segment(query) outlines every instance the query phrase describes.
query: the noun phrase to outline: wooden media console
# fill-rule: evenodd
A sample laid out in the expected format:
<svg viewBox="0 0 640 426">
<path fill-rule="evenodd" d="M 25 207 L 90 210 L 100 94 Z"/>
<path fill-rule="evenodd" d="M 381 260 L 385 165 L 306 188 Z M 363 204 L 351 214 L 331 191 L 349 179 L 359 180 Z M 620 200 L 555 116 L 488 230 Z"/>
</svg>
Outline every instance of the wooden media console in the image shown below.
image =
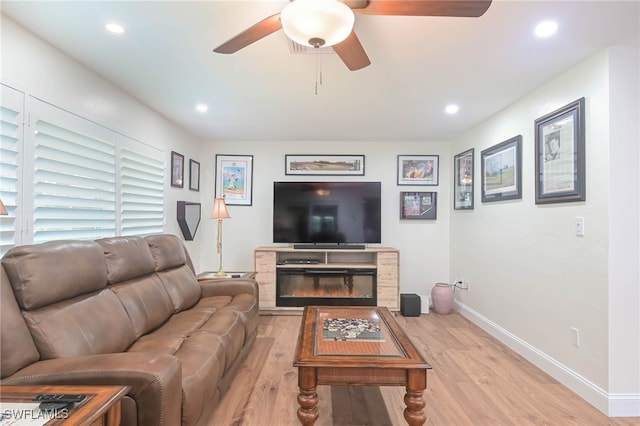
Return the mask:
<svg viewBox="0 0 640 426">
<path fill-rule="evenodd" d="M 281 272 L 293 272 L 299 270 L 304 270 L 312 275 L 319 275 L 325 272 L 339 274 L 346 284 L 354 277 L 358 277 L 361 271 L 373 272 L 373 280 L 375 291 L 375 299 L 377 306 L 384 306 L 392 310 L 399 310 L 399 250 L 387 247 L 368 247 L 364 249 L 319 249 L 315 248 L 295 249 L 291 247 L 257 247 L 254 252 L 254 268 L 260 291 L 259 301 L 261 310 L 292 310 L 301 311 L 303 306 L 295 307 L 279 306 L 277 302 L 278 290 L 278 276 L 287 276 Z M 324 303 L 332 296 L 328 295 L 321 299 Z"/>
</svg>

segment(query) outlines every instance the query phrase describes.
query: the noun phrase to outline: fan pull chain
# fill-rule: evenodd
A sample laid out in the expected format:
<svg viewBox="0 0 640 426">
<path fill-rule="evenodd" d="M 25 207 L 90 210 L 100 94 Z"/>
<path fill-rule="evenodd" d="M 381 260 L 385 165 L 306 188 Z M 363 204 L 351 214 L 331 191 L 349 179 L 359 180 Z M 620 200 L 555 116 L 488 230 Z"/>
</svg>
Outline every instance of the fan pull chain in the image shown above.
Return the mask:
<svg viewBox="0 0 640 426">
<path fill-rule="evenodd" d="M 322 57 L 320 53 L 316 51 L 316 72 L 315 91 L 315 95 L 318 95 L 318 84 L 322 85 Z"/>
</svg>

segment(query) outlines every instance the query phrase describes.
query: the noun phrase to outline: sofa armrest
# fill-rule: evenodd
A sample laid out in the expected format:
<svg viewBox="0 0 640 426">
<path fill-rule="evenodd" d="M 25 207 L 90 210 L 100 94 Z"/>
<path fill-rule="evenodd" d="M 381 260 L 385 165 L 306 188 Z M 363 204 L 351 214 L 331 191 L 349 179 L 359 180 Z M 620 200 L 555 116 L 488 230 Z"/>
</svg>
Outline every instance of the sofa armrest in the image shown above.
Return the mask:
<svg viewBox="0 0 640 426">
<path fill-rule="evenodd" d="M 137 408 L 136 416 L 138 425 L 162 425 L 173 426 L 181 423 L 182 390 L 181 385 L 181 366 L 178 359 L 170 355 L 147 352 L 132 353 L 117 353 L 54 359 L 36 362 L 1 380 L 3 385 L 129 385 L 130 389 L 127 395 L 133 399 Z"/>
<path fill-rule="evenodd" d="M 230 278 L 226 279 L 202 279 L 198 281 L 202 290 L 202 297 L 223 296 L 234 296 L 240 294 L 250 294 L 258 298 L 258 286 L 256 281 L 252 279 L 236 278 Z"/>
</svg>

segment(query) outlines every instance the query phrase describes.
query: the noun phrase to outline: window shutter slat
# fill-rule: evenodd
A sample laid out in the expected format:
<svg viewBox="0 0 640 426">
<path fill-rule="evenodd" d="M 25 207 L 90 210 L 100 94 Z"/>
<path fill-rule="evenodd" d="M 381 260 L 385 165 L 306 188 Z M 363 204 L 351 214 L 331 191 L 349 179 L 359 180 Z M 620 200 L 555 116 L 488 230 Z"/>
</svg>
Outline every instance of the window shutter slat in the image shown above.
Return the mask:
<svg viewBox="0 0 640 426">
<path fill-rule="evenodd" d="M 71 129 L 75 120 L 71 116 L 65 128 L 39 117 L 35 124 L 34 168 L 34 242 L 49 241 L 53 235 L 63 235 L 69 239 L 95 239 L 115 234 L 116 209 L 115 166 L 115 146 L 112 142 L 100 139 L 84 126 L 77 126 L 77 131 Z"/>
</svg>

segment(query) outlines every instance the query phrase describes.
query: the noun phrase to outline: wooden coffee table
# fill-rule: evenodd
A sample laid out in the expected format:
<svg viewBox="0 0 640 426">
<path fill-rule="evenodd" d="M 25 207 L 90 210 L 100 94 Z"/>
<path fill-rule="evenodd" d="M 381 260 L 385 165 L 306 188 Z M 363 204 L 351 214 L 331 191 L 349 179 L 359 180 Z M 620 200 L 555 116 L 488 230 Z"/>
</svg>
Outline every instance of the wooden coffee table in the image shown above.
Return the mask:
<svg viewBox="0 0 640 426">
<path fill-rule="evenodd" d="M 317 407 L 318 397 L 316 390 L 318 385 L 347 385 L 406 386 L 404 417 L 409 425 L 422 425 L 427 421 L 423 410 L 424 406 L 423 395 L 427 382 L 427 369 L 431 368 L 406 335 L 387 308 L 383 307 L 333 307 L 307 306 L 304 310 L 293 366 L 298 367 L 298 383 L 299 387 L 297 416 L 303 425 L 313 425 L 319 415 Z"/>
</svg>

